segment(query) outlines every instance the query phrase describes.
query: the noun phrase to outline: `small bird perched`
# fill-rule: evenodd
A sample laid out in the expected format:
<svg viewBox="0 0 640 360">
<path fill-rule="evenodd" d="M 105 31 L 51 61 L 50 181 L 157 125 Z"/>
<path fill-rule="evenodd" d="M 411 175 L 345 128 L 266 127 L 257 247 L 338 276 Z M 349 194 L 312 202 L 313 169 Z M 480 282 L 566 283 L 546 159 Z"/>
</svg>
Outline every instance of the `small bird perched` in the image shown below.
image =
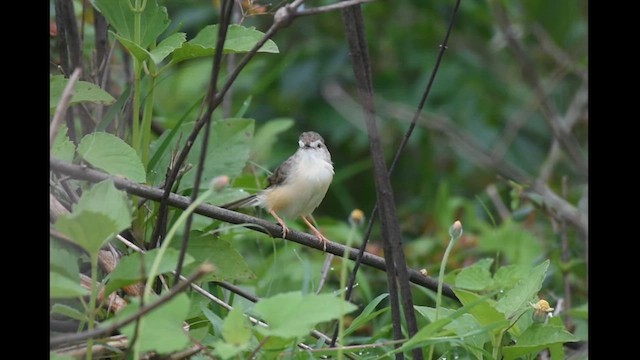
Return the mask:
<svg viewBox="0 0 640 360">
<path fill-rule="evenodd" d="M 322 201 L 333 179 L 334 171 L 330 154 L 321 135 L 316 132 L 308 131 L 301 134 L 298 141 L 299 147 L 297 151 L 277 168 L 269 178 L 267 187 L 258 193 L 221 206 L 227 209 L 234 209 L 252 206 L 259 206 L 264 208 L 275 218 L 282 228 L 282 237 L 285 238 L 289 230 L 284 221 L 278 214 L 284 217 L 292 219 L 301 217 L 311 230 L 323 243 L 325 251 L 328 239 L 319 232 L 311 223 L 309 217 Z"/>
</svg>

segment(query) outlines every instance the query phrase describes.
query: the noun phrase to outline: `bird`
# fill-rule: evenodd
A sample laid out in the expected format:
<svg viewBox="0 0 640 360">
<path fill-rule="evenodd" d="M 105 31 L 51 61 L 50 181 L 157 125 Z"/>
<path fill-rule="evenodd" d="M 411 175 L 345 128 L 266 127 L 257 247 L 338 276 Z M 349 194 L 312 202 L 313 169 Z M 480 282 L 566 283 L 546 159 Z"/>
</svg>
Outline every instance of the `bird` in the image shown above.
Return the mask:
<svg viewBox="0 0 640 360">
<path fill-rule="evenodd" d="M 282 239 L 287 236 L 289 229 L 282 217 L 292 219 L 300 217 L 323 244 L 324 251 L 326 251 L 326 244 L 329 240 L 311 223 L 310 215 L 320 204 L 324 198 L 333 179 L 334 169 L 330 153 L 322 136 L 314 131 L 305 131 L 299 137 L 297 151 L 274 170 L 268 178 L 267 186 L 256 194 L 222 205 L 222 208 L 233 210 L 245 207 L 259 206 L 267 210 L 277 221 L 282 228 Z"/>
</svg>

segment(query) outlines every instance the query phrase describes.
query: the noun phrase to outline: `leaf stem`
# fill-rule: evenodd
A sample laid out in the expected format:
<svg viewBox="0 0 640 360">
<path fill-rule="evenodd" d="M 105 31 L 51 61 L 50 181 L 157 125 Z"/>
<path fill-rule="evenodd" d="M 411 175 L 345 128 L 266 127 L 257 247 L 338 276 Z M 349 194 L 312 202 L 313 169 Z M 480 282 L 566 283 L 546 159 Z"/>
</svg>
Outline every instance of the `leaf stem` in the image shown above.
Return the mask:
<svg viewBox="0 0 640 360">
<path fill-rule="evenodd" d="M 91 285 L 90 298 L 88 310 L 89 310 L 89 314 L 88 331 L 93 331 L 95 324 L 96 305 L 97 291 L 97 278 L 98 258 L 97 254 L 91 254 Z M 87 340 L 87 351 L 86 360 L 92 360 L 93 337 Z"/>
<path fill-rule="evenodd" d="M 346 298 L 346 291 L 344 291 L 347 281 L 347 265 L 349 258 L 349 252 L 351 248 L 351 244 L 355 235 L 356 230 L 357 226 L 355 222 L 351 222 L 351 227 L 345 246 L 343 254 L 341 270 L 340 277 L 340 315 L 338 321 L 339 325 L 338 330 L 338 338 L 340 344 L 344 344 L 343 340 L 344 332 L 344 309 Z M 344 350 L 343 346 L 339 346 L 337 356 L 338 360 L 342 360 L 344 357 Z"/>
<path fill-rule="evenodd" d="M 461 237 L 462 233 L 462 226 L 460 222 L 456 220 L 449 230 L 450 240 L 444 254 L 441 264 L 439 272 L 437 292 L 436 299 L 435 320 L 433 321 L 438 321 L 439 317 L 439 312 L 441 304 L 442 290 L 444 279 L 445 270 L 448 258 L 455 242 Z M 435 344 L 430 346 L 429 355 L 428 359 L 432 359 L 433 353 L 435 348 Z"/>
</svg>

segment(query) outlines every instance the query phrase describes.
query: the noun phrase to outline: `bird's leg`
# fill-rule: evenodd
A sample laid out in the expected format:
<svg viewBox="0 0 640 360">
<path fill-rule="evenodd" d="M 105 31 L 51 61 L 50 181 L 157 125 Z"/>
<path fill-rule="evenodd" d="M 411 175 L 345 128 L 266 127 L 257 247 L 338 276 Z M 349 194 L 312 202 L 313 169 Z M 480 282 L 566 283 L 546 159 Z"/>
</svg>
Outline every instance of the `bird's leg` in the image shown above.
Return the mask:
<svg viewBox="0 0 640 360">
<path fill-rule="evenodd" d="M 277 221 L 280 225 L 282 228 L 282 237 L 283 239 L 286 238 L 287 234 L 288 234 L 289 230 L 284 221 L 276 214 L 274 210 L 270 209 L 269 212 Z"/>
<path fill-rule="evenodd" d="M 326 251 L 326 245 L 329 240 L 316 228 L 311 223 L 306 216 L 302 216 L 303 221 L 307 224 L 311 231 L 317 236 L 319 240 L 323 242 L 323 251 L 327 252 Z"/>
</svg>

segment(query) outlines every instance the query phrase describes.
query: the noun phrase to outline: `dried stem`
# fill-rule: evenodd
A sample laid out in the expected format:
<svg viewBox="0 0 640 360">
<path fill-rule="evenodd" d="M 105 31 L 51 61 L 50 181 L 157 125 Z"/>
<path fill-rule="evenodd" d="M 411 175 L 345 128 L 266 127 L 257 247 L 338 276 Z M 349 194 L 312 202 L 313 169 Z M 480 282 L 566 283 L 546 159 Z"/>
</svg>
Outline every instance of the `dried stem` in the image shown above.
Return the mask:
<svg viewBox="0 0 640 360">
<path fill-rule="evenodd" d="M 66 85 L 64 89 L 60 100 L 58 104 L 51 123 L 50 128 L 50 150 L 53 145 L 63 119 L 64 119 L 70 101 L 73 94 L 73 90 L 77 81 L 78 81 L 80 77 L 82 72 L 82 68 L 75 68 Z"/>
</svg>

